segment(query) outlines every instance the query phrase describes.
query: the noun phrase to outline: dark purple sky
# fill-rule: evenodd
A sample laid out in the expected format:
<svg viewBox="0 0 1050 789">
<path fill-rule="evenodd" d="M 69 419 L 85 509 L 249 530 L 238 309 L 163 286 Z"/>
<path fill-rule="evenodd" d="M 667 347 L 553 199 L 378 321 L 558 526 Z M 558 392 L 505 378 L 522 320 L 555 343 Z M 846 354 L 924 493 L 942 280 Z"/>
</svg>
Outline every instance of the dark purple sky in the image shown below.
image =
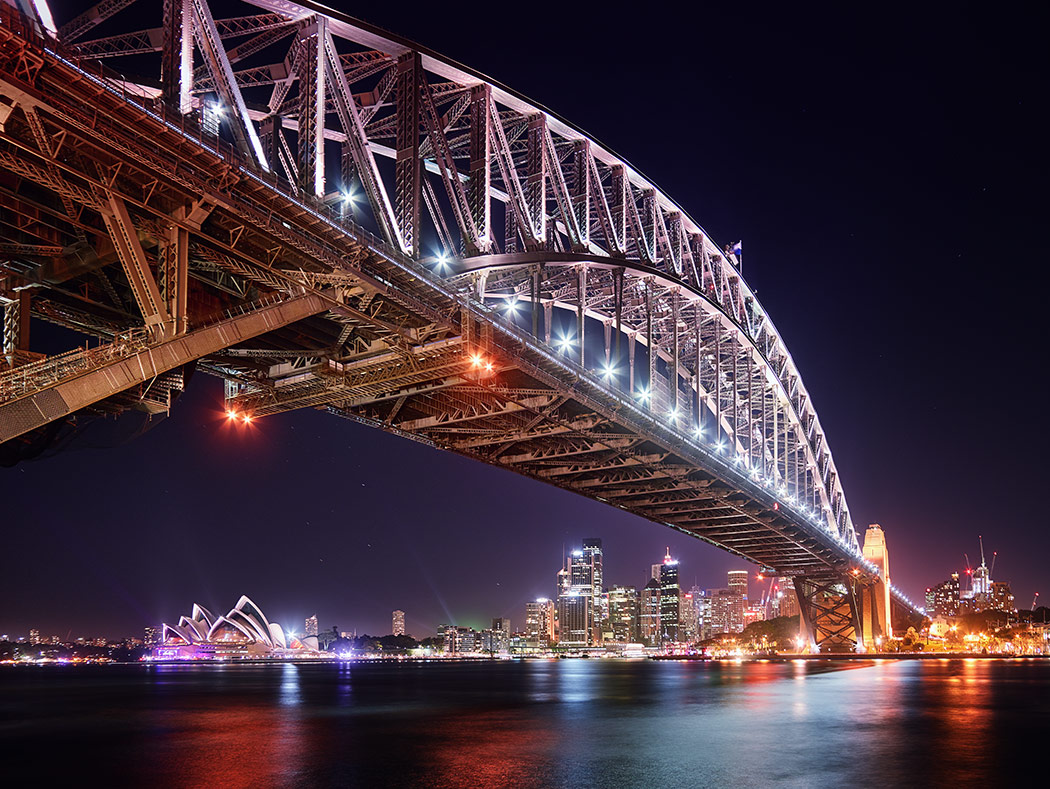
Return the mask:
<svg viewBox="0 0 1050 789">
<path fill-rule="evenodd" d="M 867 13 L 838 6 L 696 6 L 691 10 L 615 13 L 564 3 L 529 20 L 525 3 L 512 21 L 461 5 L 444 15 L 391 3 L 348 7 L 348 11 L 479 69 L 567 118 L 625 157 L 672 196 L 721 243 L 744 239 L 745 274 L 784 336 L 818 408 L 858 527 L 877 520 L 887 531 L 893 580 L 913 598 L 976 555 L 978 534 L 999 554 L 994 577 L 1011 582 L 1022 607 L 1043 587 L 1050 548 L 1045 510 L 1048 379 L 1039 273 L 1048 263 L 1046 236 L 1045 61 L 1036 19 L 1003 3 L 935 11 L 880 5 Z M 296 628 L 315 611 L 324 626 L 387 633 L 392 608 L 404 608 L 410 633 L 426 636 L 443 620 L 478 626 L 499 615 L 520 626 L 526 599 L 551 594 L 562 551 L 590 535 L 605 540 L 607 583 L 641 584 L 668 544 L 681 559 L 683 580 L 715 588 L 740 561 L 677 533 L 544 485 L 315 412 L 300 412 L 263 421 L 249 433 L 229 431 L 219 420 L 221 386 L 200 375 L 169 420 L 136 441 L 114 449 L 77 451 L 0 472 L 5 590 L 0 607 L 0 633 L 134 634 L 146 623 L 175 619 L 196 601 L 225 610 L 246 592 L 275 620 Z"/>
</svg>

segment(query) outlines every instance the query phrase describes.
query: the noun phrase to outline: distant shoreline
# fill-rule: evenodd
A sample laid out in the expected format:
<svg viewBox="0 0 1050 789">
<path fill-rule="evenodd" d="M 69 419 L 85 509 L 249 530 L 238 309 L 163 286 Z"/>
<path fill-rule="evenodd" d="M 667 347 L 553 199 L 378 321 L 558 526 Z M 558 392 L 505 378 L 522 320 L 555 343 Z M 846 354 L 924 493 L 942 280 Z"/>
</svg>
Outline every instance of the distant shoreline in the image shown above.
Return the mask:
<svg viewBox="0 0 1050 789">
<path fill-rule="evenodd" d="M 289 659 L 201 660 L 182 660 L 110 662 L 54 662 L 40 663 L 29 661 L 7 662 L 0 664 L 0 668 L 10 667 L 131 666 L 218 666 L 311 665 L 341 663 L 404 663 L 421 664 L 430 663 L 453 664 L 550 660 L 557 661 L 564 658 L 525 656 L 506 658 L 478 656 L 465 658 L 431 657 L 381 657 Z M 590 659 L 600 662 L 604 660 L 641 660 L 716 663 L 752 663 L 756 662 L 783 663 L 801 660 L 831 662 L 858 661 L 963 660 L 1009 661 L 1050 660 L 1050 655 L 1011 655 L 968 653 L 847 653 L 787 654 L 729 657 L 715 657 L 692 655 L 665 655 L 642 658 L 629 658 L 611 657 Z M 566 658 L 576 660 L 581 657 Z"/>
</svg>

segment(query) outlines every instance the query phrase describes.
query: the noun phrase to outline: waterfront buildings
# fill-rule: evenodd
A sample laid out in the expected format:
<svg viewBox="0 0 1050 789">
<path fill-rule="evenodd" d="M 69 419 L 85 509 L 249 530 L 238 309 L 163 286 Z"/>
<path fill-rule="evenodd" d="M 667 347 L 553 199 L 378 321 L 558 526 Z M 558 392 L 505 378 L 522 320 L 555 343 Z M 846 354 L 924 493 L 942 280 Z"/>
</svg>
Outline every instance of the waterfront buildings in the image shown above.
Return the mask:
<svg viewBox="0 0 1050 789">
<path fill-rule="evenodd" d="M 394 610 L 392 613 L 392 634 L 398 636 L 405 635 L 405 613 L 401 610 Z"/>
<path fill-rule="evenodd" d="M 316 637 L 318 634 L 318 618 L 316 614 L 307 618 L 304 625 L 304 635 Z"/>
</svg>

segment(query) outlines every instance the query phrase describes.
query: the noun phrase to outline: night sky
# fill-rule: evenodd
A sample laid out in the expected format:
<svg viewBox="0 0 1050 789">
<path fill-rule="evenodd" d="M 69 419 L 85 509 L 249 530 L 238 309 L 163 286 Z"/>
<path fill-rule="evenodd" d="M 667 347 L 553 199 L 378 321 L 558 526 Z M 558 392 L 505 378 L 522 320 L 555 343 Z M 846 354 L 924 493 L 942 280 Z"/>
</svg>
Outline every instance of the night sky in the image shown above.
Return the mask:
<svg viewBox="0 0 1050 789">
<path fill-rule="evenodd" d="M 1021 608 L 1044 586 L 1050 547 L 1045 509 L 1048 476 L 1043 276 L 1047 263 L 1046 49 L 1037 37 L 1043 23 L 1013 4 L 959 4 L 936 11 L 882 4 L 861 10 L 834 5 L 700 4 L 670 12 L 668 4 L 637 4 L 618 14 L 607 4 L 495 4 L 438 13 L 442 4 L 371 3 L 340 7 L 489 75 L 568 119 L 636 165 L 723 244 L 743 239 L 745 275 L 784 336 L 813 398 L 832 448 L 858 531 L 875 521 L 886 529 L 893 581 L 920 604 L 924 588 L 977 560 L 979 533 L 998 555 L 994 578 L 1011 582 Z M 222 614 L 245 592 L 274 620 L 301 630 L 304 617 L 317 612 L 322 626 L 387 634 L 392 608 L 405 609 L 409 633 L 429 636 L 440 621 L 481 627 L 498 615 L 522 626 L 525 600 L 552 593 L 562 553 L 590 535 L 604 539 L 607 583 L 642 584 L 667 545 L 680 560 L 685 585 L 724 587 L 726 570 L 748 565 L 682 534 L 539 483 L 310 410 L 269 418 L 247 431 L 223 424 L 220 382 L 199 374 L 169 419 L 135 441 L 114 448 L 73 451 L 0 471 L 2 502 L 0 634 L 141 635 L 143 625 L 176 619 L 197 601 Z M 59 23 L 87 5 L 52 2 Z"/>
</svg>

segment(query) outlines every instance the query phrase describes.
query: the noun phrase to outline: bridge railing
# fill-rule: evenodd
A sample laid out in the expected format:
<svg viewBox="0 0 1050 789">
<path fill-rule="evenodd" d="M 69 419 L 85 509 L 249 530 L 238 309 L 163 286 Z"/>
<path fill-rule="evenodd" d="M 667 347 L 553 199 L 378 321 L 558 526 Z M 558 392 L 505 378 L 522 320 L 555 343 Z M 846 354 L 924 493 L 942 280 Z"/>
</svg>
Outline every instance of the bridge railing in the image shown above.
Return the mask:
<svg viewBox="0 0 1050 789">
<path fill-rule="evenodd" d="M 111 342 L 94 347 L 76 349 L 13 368 L 0 374 L 0 403 L 12 401 L 91 371 L 100 367 L 135 354 L 150 347 L 156 335 L 151 328 L 143 327 L 121 333 Z"/>
</svg>

